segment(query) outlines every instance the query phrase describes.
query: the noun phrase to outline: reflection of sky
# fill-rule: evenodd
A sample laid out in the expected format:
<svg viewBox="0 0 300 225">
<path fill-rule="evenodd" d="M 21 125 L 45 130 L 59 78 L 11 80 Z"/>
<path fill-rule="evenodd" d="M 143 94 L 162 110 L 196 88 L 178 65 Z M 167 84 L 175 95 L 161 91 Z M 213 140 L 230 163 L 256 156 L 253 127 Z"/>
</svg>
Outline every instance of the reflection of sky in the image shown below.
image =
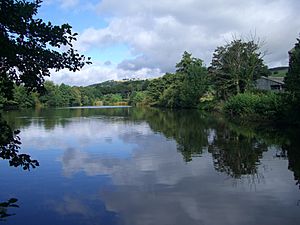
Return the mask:
<svg viewBox="0 0 300 225">
<path fill-rule="evenodd" d="M 264 154 L 257 174 L 244 176 L 240 179 L 236 180 L 214 170 L 212 156 L 207 152 L 187 163 L 182 160 L 182 156 L 177 150 L 176 142 L 152 131 L 146 123 L 139 124 L 112 119 L 90 118 L 72 118 L 65 126 L 58 125 L 52 130 L 45 129 L 42 124 L 35 123 L 23 129 L 21 135 L 23 152 L 28 152 L 35 158 L 39 159 L 41 166 L 29 173 L 12 169 L 1 163 L 1 196 L 18 197 L 21 208 L 15 211 L 17 215 L 8 220 L 8 224 L 23 224 L 24 218 L 35 218 L 29 224 L 126 224 L 130 225 L 141 224 L 162 224 L 166 225 L 189 224 L 279 224 L 297 224 L 300 219 L 299 212 L 300 208 L 295 205 L 300 198 L 299 191 L 294 184 L 292 173 L 287 169 L 288 164 L 287 160 L 279 160 L 274 158 L 276 149 L 274 147 Z M 214 133 L 211 129 L 209 140 Z"/>
<path fill-rule="evenodd" d="M 134 144 L 126 143 L 118 137 L 125 133 L 133 133 L 137 135 L 142 135 L 149 130 L 145 124 L 135 125 L 134 127 L 124 124 L 118 120 L 112 123 L 98 119 L 76 118 L 71 120 L 64 127 L 60 125 L 51 130 L 47 130 L 43 128 L 42 124 L 38 125 L 32 125 L 22 130 L 21 139 L 22 137 L 22 148 L 30 151 L 33 150 L 44 150 L 49 151 L 49 149 L 63 150 L 71 148 L 84 150 L 90 152 L 94 152 L 98 154 L 104 154 L 115 155 L 119 157 L 131 155 L 130 154 L 131 149 Z"/>
</svg>

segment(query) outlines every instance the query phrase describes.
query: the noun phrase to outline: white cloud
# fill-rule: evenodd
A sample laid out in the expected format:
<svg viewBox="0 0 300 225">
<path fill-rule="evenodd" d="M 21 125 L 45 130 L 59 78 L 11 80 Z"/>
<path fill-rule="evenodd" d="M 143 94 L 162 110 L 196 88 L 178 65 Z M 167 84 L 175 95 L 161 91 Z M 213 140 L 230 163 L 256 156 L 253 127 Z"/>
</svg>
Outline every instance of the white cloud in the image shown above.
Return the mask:
<svg viewBox="0 0 300 225">
<path fill-rule="evenodd" d="M 202 58 L 208 67 L 210 63 L 213 52 L 217 46 L 223 45 L 234 36 L 246 36 L 254 33 L 267 43 L 263 48 L 269 52 L 264 61 L 270 66 L 280 66 L 288 64 L 288 52 L 293 46 L 300 31 L 300 18 L 298 10 L 300 6 L 300 0 L 256 0 L 250 1 L 230 0 L 226 1 L 220 0 L 183 0 L 173 1 L 169 0 L 155 1 L 141 0 L 137 1 L 133 0 L 102 0 L 92 7 L 92 2 L 86 3 L 81 2 L 83 8 L 89 4 L 91 12 L 106 18 L 107 26 L 102 28 L 89 27 L 80 34 L 74 46 L 88 55 L 89 51 L 97 49 L 101 50 L 121 44 L 128 46 L 130 54 L 117 65 L 112 65 L 108 68 L 96 64 L 86 68 L 72 76 L 64 70 L 54 75 L 53 79 L 58 82 L 83 85 L 110 79 L 117 79 L 141 75 L 141 78 L 157 76 L 165 72 L 172 72 L 184 51 L 189 51 L 196 57 Z M 64 4 L 70 5 L 75 4 L 77 1 L 68 1 Z M 110 58 L 106 60 L 115 61 Z"/>
<path fill-rule="evenodd" d="M 68 8 L 73 7 L 77 5 L 78 5 L 79 1 L 80 0 L 62 0 L 60 1 L 61 3 L 62 8 Z"/>
<path fill-rule="evenodd" d="M 79 71 L 74 73 L 66 69 L 58 72 L 52 71 L 51 76 L 49 79 L 53 81 L 54 83 L 59 84 L 63 83 L 65 84 L 79 86 L 85 86 L 109 80 L 121 80 L 127 78 L 127 79 L 136 78 L 145 79 L 155 77 L 162 75 L 161 71 L 158 69 L 142 68 L 138 70 L 134 71 L 126 70 L 119 68 L 115 68 L 109 65 L 97 63 L 90 65 L 86 66 Z"/>
<path fill-rule="evenodd" d="M 210 1 L 182 0 L 174 2 L 169 0 L 161 1 L 152 1 L 142 0 L 137 2 L 133 0 L 126 0 L 121 2 L 116 0 L 103 0 L 98 5 L 97 9 L 100 14 L 108 15 L 111 19 L 107 28 L 93 31 L 98 34 L 98 42 L 108 44 L 109 41 L 112 45 L 116 42 L 125 42 L 132 48 L 132 52 L 138 56 L 134 59 L 126 60 L 120 64 L 121 68 L 129 68 L 126 64 L 130 63 L 134 65 L 133 69 L 138 69 L 146 67 L 153 68 L 159 68 L 164 72 L 171 70 L 179 59 L 184 50 L 190 51 L 198 57 L 202 58 L 209 65 L 213 50 L 219 45 L 223 45 L 225 40 L 233 34 L 247 35 L 251 32 L 255 32 L 260 37 L 266 41 L 266 47 L 270 53 L 265 60 L 271 65 L 287 64 L 287 52 L 293 45 L 298 34 L 300 25 L 300 21 L 297 9 L 300 7 L 300 3 L 294 0 L 285 1 L 281 0 L 247 1 L 249 2 L 233 0 L 225 1 L 218 0 Z"/>
<path fill-rule="evenodd" d="M 76 6 L 80 3 L 80 0 L 43 0 L 42 5 L 47 5 L 58 4 L 61 8 L 66 9 L 74 8 Z"/>
</svg>

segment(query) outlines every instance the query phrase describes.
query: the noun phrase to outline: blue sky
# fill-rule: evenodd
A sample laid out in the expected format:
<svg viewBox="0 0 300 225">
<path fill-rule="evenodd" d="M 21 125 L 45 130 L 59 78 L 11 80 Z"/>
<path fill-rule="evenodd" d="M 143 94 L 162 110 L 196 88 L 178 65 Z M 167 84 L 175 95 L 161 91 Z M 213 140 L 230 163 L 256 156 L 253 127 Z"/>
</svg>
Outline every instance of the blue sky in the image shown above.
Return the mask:
<svg viewBox="0 0 300 225">
<path fill-rule="evenodd" d="M 102 17 L 93 10 L 92 9 L 93 4 L 101 2 L 97 0 L 91 1 L 65 1 L 70 3 L 63 6 L 63 1 L 46 0 L 44 2 L 39 10 L 38 17 L 42 18 L 46 21 L 50 21 L 54 24 L 59 25 L 66 23 L 70 24 L 72 27 L 74 32 L 80 33 L 84 32 L 88 28 L 103 29 L 108 26 L 108 22 Z M 130 58 L 129 47 L 124 43 L 114 44 L 114 45 L 99 49 L 97 48 L 91 48 L 88 52 L 88 56 L 92 57 L 94 61 L 95 60 L 104 61 L 104 62 L 109 61 L 116 64 L 119 63 L 126 58 Z M 88 4 L 83 4 L 84 2 L 88 2 Z"/>
<path fill-rule="evenodd" d="M 74 73 L 64 70 L 57 72 L 52 72 L 50 79 L 57 83 L 64 83 L 72 85 L 87 85 L 113 79 L 118 80 L 125 78 L 150 78 L 160 76 L 167 72 L 173 72 L 175 65 L 180 59 L 183 52 L 188 50 L 194 56 L 202 59 L 209 66 L 213 52 L 217 46 L 223 45 L 235 36 L 246 39 L 254 35 L 259 39 L 262 45 L 262 50 L 265 54 L 264 59 L 269 67 L 288 65 L 288 52 L 293 46 L 300 31 L 299 0 L 254 0 L 250 1 L 230 0 L 163 0 L 159 1 L 145 0 L 44 0 L 37 16 L 55 24 L 69 23 L 73 27 L 73 31 L 79 33 L 78 40 L 74 46 L 82 53 L 92 57 L 93 64 L 85 67 L 81 71 Z"/>
</svg>

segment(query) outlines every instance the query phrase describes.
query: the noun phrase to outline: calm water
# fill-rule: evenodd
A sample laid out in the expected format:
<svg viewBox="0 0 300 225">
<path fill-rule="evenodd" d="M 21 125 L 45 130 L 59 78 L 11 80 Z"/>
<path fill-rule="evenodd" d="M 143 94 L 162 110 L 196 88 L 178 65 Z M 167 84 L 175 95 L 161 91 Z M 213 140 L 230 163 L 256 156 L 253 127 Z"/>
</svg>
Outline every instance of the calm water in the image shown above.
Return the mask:
<svg viewBox="0 0 300 225">
<path fill-rule="evenodd" d="M 76 108 L 36 111 L 8 112 L 4 116 L 13 127 L 21 130 L 22 152 L 27 153 L 40 162 L 41 166 L 29 172 L 10 167 L 6 161 L 0 160 L 0 202 L 14 197 L 18 199 L 19 208 L 8 209 L 16 215 L 7 218 L 5 224 L 56 225 L 113 225 L 117 224 L 136 225 L 225 225 L 229 224 L 246 225 L 250 224 L 279 225 L 300 224 L 300 137 L 298 131 L 279 131 L 233 125 L 220 118 L 207 117 L 196 111 L 163 111 L 156 109 L 114 108 Z"/>
</svg>

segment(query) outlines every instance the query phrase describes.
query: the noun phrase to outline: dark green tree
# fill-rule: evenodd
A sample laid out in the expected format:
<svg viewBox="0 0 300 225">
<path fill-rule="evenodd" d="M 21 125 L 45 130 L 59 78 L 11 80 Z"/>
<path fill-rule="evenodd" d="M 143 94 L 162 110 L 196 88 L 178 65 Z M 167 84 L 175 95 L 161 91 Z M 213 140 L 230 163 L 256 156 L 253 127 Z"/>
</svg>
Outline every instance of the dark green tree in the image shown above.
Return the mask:
<svg viewBox="0 0 300 225">
<path fill-rule="evenodd" d="M 200 59 L 192 57 L 192 54 L 185 51 L 180 62 L 176 64 L 176 74 L 167 74 L 160 80 L 165 80 L 165 86 L 159 100 L 159 104 L 165 107 L 176 108 L 191 108 L 196 107 L 199 102 L 200 97 L 204 94 L 207 89 L 207 84 L 206 80 L 207 74 L 207 70 L 203 64 L 203 61 Z"/>
<path fill-rule="evenodd" d="M 285 78 L 286 90 L 290 92 L 299 100 L 300 100 L 300 39 L 297 39 L 297 41 L 294 47 L 289 53 L 289 67 L 287 75 Z"/>
<path fill-rule="evenodd" d="M 22 84 L 31 90 L 43 90 L 44 77 L 50 76 L 50 69 L 60 70 L 66 68 L 72 71 L 76 71 L 82 68 L 85 64 L 90 62 L 86 60 L 84 56 L 78 54 L 77 50 L 73 49 L 72 42 L 76 40 L 76 33 L 72 33 L 70 24 L 64 24 L 60 26 L 52 25 L 50 22 L 46 23 L 40 19 L 36 19 L 37 11 L 43 1 L 37 0 L 30 2 L 19 0 L 1 0 L 0 5 L 0 78 L 11 83 Z M 63 46 L 69 49 L 65 51 L 59 49 Z M 11 90 L 6 90 L 8 95 Z"/>
<path fill-rule="evenodd" d="M 266 66 L 263 61 L 263 55 L 260 49 L 259 44 L 254 41 L 249 41 L 247 42 L 240 39 L 232 41 L 224 46 L 218 47 L 217 48 L 214 53 L 211 65 L 209 69 L 211 81 L 214 85 L 217 93 L 217 97 L 225 100 L 229 97 L 236 94 L 244 92 L 253 88 L 256 80 L 261 76 L 268 76 L 269 72 Z"/>
<path fill-rule="evenodd" d="M 68 106 L 68 103 L 70 102 L 65 102 L 63 98 L 63 97 L 67 97 L 66 96 L 62 94 L 60 90 L 58 85 L 56 85 L 51 81 L 45 81 L 44 84 L 45 92 L 40 97 L 40 101 L 46 106 L 54 107 L 61 106 Z M 66 94 L 68 93 L 63 93 Z"/>
<path fill-rule="evenodd" d="M 208 89 L 207 74 L 207 68 L 203 65 L 203 61 L 195 58 L 189 66 L 188 65 L 187 71 L 185 74 L 183 84 L 182 82 L 181 95 L 182 107 L 196 107 L 199 102 L 200 99 L 205 93 Z"/>
<path fill-rule="evenodd" d="M 148 101 L 152 104 L 150 105 L 157 105 L 159 104 L 159 100 L 167 86 L 169 85 L 169 82 L 173 82 L 174 80 L 174 74 L 171 74 L 167 73 L 167 74 L 160 78 L 155 78 L 157 79 L 150 80 L 149 84 L 147 88 Z"/>
<path fill-rule="evenodd" d="M 14 100 L 17 105 L 22 108 L 27 108 L 34 107 L 35 105 L 34 96 L 33 98 L 33 93 L 28 92 L 25 87 L 21 85 L 22 86 L 16 86 L 14 89 L 14 95 L 13 93 Z"/>
<path fill-rule="evenodd" d="M 50 69 L 60 70 L 66 68 L 72 71 L 76 71 L 82 68 L 86 63 L 89 64 L 89 58 L 86 60 L 85 56 L 79 54 L 73 47 L 72 42 L 76 40 L 76 33 L 72 33 L 70 24 L 64 24 L 60 26 L 50 24 L 50 22 L 46 23 L 42 20 L 35 17 L 42 1 L 40 0 L 29 1 L 21 0 L 1 0 L 0 4 L 0 89 L 5 93 L 0 96 L 8 99 L 12 98 L 13 92 L 13 82 L 17 85 L 21 84 L 29 90 L 35 90 L 42 91 L 44 87 L 44 78 L 50 75 Z M 25 170 L 38 165 L 35 160 L 31 160 L 29 156 L 18 153 L 20 142 L 18 137 L 16 136 L 18 132 L 13 132 L 4 120 L 0 117 L 1 138 L 0 141 L 0 157 L 9 160 L 10 164 L 14 166 L 22 165 Z M 68 50 L 62 50 L 61 47 Z"/>
<path fill-rule="evenodd" d="M 191 53 L 189 53 L 186 51 L 185 51 L 182 56 L 182 57 L 181 61 L 176 64 L 176 72 L 183 73 L 188 73 L 189 67 L 192 65 L 197 63 L 198 61 L 199 63 L 199 59 L 195 58 L 193 58 Z"/>
</svg>

